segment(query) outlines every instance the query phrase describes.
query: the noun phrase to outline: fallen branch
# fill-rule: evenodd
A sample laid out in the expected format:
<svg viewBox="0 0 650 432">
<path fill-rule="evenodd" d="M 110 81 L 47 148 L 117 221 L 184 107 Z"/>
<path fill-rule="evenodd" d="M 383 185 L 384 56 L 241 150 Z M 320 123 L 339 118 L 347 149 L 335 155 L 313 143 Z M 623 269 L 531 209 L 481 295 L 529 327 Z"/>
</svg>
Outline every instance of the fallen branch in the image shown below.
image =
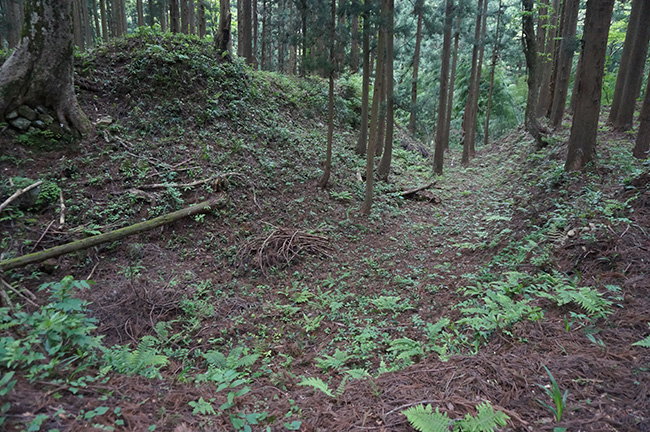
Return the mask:
<svg viewBox="0 0 650 432">
<path fill-rule="evenodd" d="M 401 196 L 406 198 L 416 194 L 418 192 L 423 190 L 428 189 L 434 185 L 436 181 L 433 181 L 425 185 L 414 188 L 407 190 L 401 192 Z"/>
<path fill-rule="evenodd" d="M 35 307 L 40 307 L 32 300 L 36 300 L 36 296 L 30 291 L 25 289 L 25 292 L 29 294 L 30 295 L 26 295 L 22 293 L 17 289 L 7 282 L 4 279 L 0 278 L 1 283 L 7 288 L 8 288 L 16 294 L 24 299 L 26 302 Z"/>
<path fill-rule="evenodd" d="M 197 180 L 193 182 L 187 183 L 172 183 L 152 184 L 140 186 L 140 189 L 155 189 L 178 188 L 189 188 L 211 182 L 216 186 L 222 182 L 229 177 L 240 177 L 245 178 L 242 174 L 234 172 L 230 173 L 227 173 L 217 176 L 210 177 L 205 179 Z"/>
<path fill-rule="evenodd" d="M 43 182 L 44 181 L 40 180 L 24 188 L 17 191 L 7 199 L 1 204 L 0 205 L 0 212 L 2 212 L 10 203 L 23 194 L 27 192 L 36 187 L 40 186 Z"/>
<path fill-rule="evenodd" d="M 85 249 L 104 243 L 118 240 L 128 236 L 153 229 L 173 222 L 179 219 L 201 213 L 224 204 L 226 200 L 225 194 L 220 196 L 187 208 L 174 212 L 146 221 L 142 222 L 110 232 L 79 240 L 42 251 L 0 262 L 0 271 L 4 271 L 15 268 L 24 266 L 56 257 L 69 253 Z"/>
</svg>

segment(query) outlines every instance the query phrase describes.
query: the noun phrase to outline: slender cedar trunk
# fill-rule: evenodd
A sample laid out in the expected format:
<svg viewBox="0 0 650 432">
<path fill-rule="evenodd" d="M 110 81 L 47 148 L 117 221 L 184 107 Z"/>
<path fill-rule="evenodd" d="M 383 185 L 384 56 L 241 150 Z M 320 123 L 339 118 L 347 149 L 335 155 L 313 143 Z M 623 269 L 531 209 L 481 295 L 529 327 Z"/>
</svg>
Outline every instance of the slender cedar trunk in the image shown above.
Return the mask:
<svg viewBox="0 0 650 432">
<path fill-rule="evenodd" d="M 378 167 L 378 178 L 383 181 L 387 181 L 390 171 L 392 156 L 392 150 L 394 131 L 394 51 L 393 46 L 394 26 L 393 22 L 394 18 L 394 0 L 389 0 L 388 10 L 388 20 L 386 24 L 386 48 L 385 77 L 386 83 L 385 87 L 386 97 L 386 125 L 384 151 Z M 381 146 L 381 142 L 377 143 Z"/>
<path fill-rule="evenodd" d="M 536 114 L 537 100 L 538 102 L 537 69 L 538 53 L 534 31 L 533 12 L 534 0 L 522 0 L 523 12 L 522 20 L 523 34 L 523 43 L 528 75 L 528 91 L 527 102 L 525 112 L 525 126 L 527 130 L 535 140 L 537 149 L 546 146 L 542 136 Z"/>
<path fill-rule="evenodd" d="M 480 86 L 481 82 L 484 53 L 486 34 L 486 28 L 487 12 L 488 0 L 484 0 L 484 5 L 482 21 L 481 37 L 480 44 L 479 59 L 477 65 L 475 89 L 471 122 L 473 126 L 470 129 L 469 152 L 471 157 L 475 157 L 475 147 L 478 118 L 478 110 L 479 98 L 481 90 Z"/>
<path fill-rule="evenodd" d="M 443 136 L 444 150 L 449 150 L 450 131 L 452 111 L 453 111 L 454 94 L 455 86 L 455 79 L 458 57 L 458 52 L 461 18 L 459 14 L 456 19 L 455 33 L 450 75 L 448 97 L 446 109 L 446 116 L 445 114 L 446 121 L 443 126 Z"/>
<path fill-rule="evenodd" d="M 285 53 L 288 36 L 288 32 L 285 27 L 288 26 L 291 21 L 289 19 L 289 23 L 279 22 L 278 27 L 278 52 L 277 63 L 278 61 L 277 70 L 282 73 L 285 73 Z M 283 12 L 285 9 L 285 0 L 280 0 L 278 3 L 277 18 L 283 16 Z M 272 31 L 270 35 L 273 35 Z"/>
<path fill-rule="evenodd" d="M 387 17 L 390 0 L 382 0 L 381 15 L 382 18 L 379 33 L 376 64 L 375 82 L 373 94 L 373 98 L 368 145 L 366 155 L 367 160 L 366 169 L 366 188 L 364 201 L 361 210 L 362 214 L 369 215 L 372 206 L 374 181 L 373 177 L 374 165 L 375 149 L 379 125 L 379 107 L 385 79 L 384 67 L 385 61 L 384 57 L 385 53 L 386 37 L 386 31 L 385 24 L 388 20 Z"/>
<path fill-rule="evenodd" d="M 72 2 L 68 0 L 27 0 L 25 8 L 25 16 L 21 41 L 9 58 L 0 66 L 0 121 L 4 121 L 7 114 L 21 105 L 27 105 L 33 107 L 43 106 L 52 109 L 61 127 L 70 131 L 77 136 L 83 135 L 90 130 L 90 123 L 78 104 L 73 81 L 74 72 L 73 59 Z"/>
<path fill-rule="evenodd" d="M 121 0 L 120 3 L 120 17 L 121 21 L 122 33 L 123 35 L 128 33 L 128 27 L 126 9 L 126 0 Z"/>
<path fill-rule="evenodd" d="M 351 18 L 351 31 L 350 54 L 350 72 L 354 74 L 358 74 L 359 70 L 359 14 L 355 12 Z"/>
<path fill-rule="evenodd" d="M 217 51 L 219 56 L 224 59 L 229 59 L 232 55 L 231 32 L 231 23 L 230 0 L 220 0 L 219 24 L 217 34 L 214 40 Z"/>
<path fill-rule="evenodd" d="M 140 27 L 144 26 L 144 11 L 143 0 L 138 0 L 136 1 L 137 19 L 138 27 Z"/>
<path fill-rule="evenodd" d="M 195 9 L 196 7 L 195 0 L 188 0 L 188 30 L 189 34 L 196 34 L 196 13 Z"/>
<path fill-rule="evenodd" d="M 546 41 L 548 34 L 548 24 L 549 0 L 538 0 L 537 9 L 537 13 L 536 44 L 538 50 L 538 58 L 537 63 L 539 72 L 539 66 L 543 60 Z M 542 80 L 538 79 L 536 92 L 539 94 Z"/>
<path fill-rule="evenodd" d="M 331 174 L 332 164 L 332 151 L 333 143 L 334 121 L 334 80 L 336 68 L 335 51 L 336 21 L 336 0 L 331 0 L 330 27 L 329 68 L 329 83 L 328 106 L 328 130 L 327 141 L 326 160 L 324 166 L 324 171 L 319 181 L 319 187 L 324 188 L 327 186 Z"/>
<path fill-rule="evenodd" d="M 375 85 L 380 82 L 379 106 L 379 118 L 377 121 L 377 134 L 375 138 L 375 156 L 381 156 L 381 152 L 383 151 L 384 135 L 386 131 L 386 46 L 389 42 L 384 40 L 384 48 L 383 59 L 381 66 L 381 77 L 375 77 Z"/>
<path fill-rule="evenodd" d="M 251 51 L 252 59 L 252 64 L 256 69 L 259 65 L 258 60 L 258 35 L 259 37 L 258 29 L 259 25 L 258 16 L 258 4 L 257 0 L 253 0 L 252 3 L 252 53 Z"/>
<path fill-rule="evenodd" d="M 99 45 L 102 35 L 101 25 L 100 21 L 97 1 L 93 0 L 93 4 L 91 8 L 94 22 L 94 46 Z"/>
<path fill-rule="evenodd" d="M 641 159 L 649 158 L 650 154 L 650 79 L 649 79 L 639 119 L 639 128 L 637 138 L 633 152 L 634 157 Z"/>
<path fill-rule="evenodd" d="M 584 28 L 584 43 L 581 55 L 581 66 L 577 72 L 576 83 L 578 90 L 575 109 L 568 146 L 568 152 L 565 167 L 567 171 L 583 169 L 595 156 L 595 150 L 602 93 L 602 85 L 609 28 L 615 0 L 588 0 L 587 5 Z"/>
<path fill-rule="evenodd" d="M 85 49 L 83 36 L 81 16 L 80 5 L 80 0 L 72 0 L 73 10 L 73 32 L 75 45 L 82 51 Z"/>
<path fill-rule="evenodd" d="M 301 26 L 302 36 L 301 40 L 302 50 L 302 62 L 300 70 L 300 75 L 304 77 L 306 74 L 307 60 L 308 56 L 307 41 L 307 4 L 306 0 L 300 0 L 301 12 Z"/>
<path fill-rule="evenodd" d="M 446 119 L 446 112 L 447 94 L 449 78 L 449 66 L 451 51 L 451 44 L 454 4 L 453 0 L 446 0 L 445 17 L 445 25 L 443 35 L 442 61 L 440 79 L 440 88 L 438 106 L 438 114 L 435 141 L 434 162 L 434 173 L 438 175 L 443 175 L 444 149 L 445 151 L 444 134 Z"/>
<path fill-rule="evenodd" d="M 560 127 L 562 122 L 566 103 L 574 53 L 578 45 L 578 43 L 575 38 L 580 0 L 565 0 L 562 21 L 561 38 L 558 55 L 557 75 L 555 81 L 550 117 L 550 126 L 556 129 Z"/>
<path fill-rule="evenodd" d="M 93 46 L 92 30 L 91 21 L 91 15 L 89 11 L 88 2 L 87 0 L 81 0 L 81 9 L 82 17 L 83 35 L 84 39 L 86 48 L 89 48 Z"/>
<path fill-rule="evenodd" d="M 267 19 L 268 12 L 267 7 L 267 0 L 263 0 L 262 7 L 262 24 L 261 39 L 260 43 L 261 47 L 260 52 L 260 69 L 264 70 L 267 69 L 267 33 L 268 32 Z"/>
<path fill-rule="evenodd" d="M 207 33 L 207 29 L 205 7 L 205 0 L 198 0 L 197 5 L 197 25 L 198 35 L 201 39 L 205 37 Z"/>
<path fill-rule="evenodd" d="M 489 88 L 487 105 L 485 117 L 484 136 L 484 145 L 487 146 L 489 142 L 489 131 L 490 115 L 492 104 L 496 66 L 498 58 L 500 45 L 500 30 L 502 6 L 502 0 L 499 0 L 497 15 L 496 35 L 492 54 L 490 75 L 489 82 L 490 80 Z"/>
<path fill-rule="evenodd" d="M 152 27 L 153 27 L 155 23 L 154 16 L 155 18 L 154 11 L 154 1 L 152 0 L 148 0 L 148 12 L 149 26 Z"/>
<path fill-rule="evenodd" d="M 240 55 L 245 59 L 247 64 L 254 65 L 254 59 L 252 49 L 252 5 L 251 0 L 239 0 L 240 6 L 240 12 L 241 16 L 239 20 L 239 26 L 238 31 L 240 36 L 239 40 L 241 44 L 238 48 Z"/>
<path fill-rule="evenodd" d="M 560 4 L 560 0 L 552 0 L 551 7 L 549 13 L 549 20 L 548 29 L 544 51 L 539 66 L 540 89 L 538 102 L 537 113 L 538 117 L 546 116 L 548 112 L 552 94 L 550 89 L 554 58 L 555 57 L 557 41 L 556 42 L 558 19 L 558 15 Z"/>
<path fill-rule="evenodd" d="M 100 13 L 101 19 L 102 39 L 106 42 L 108 41 L 109 37 L 108 25 L 108 21 L 106 9 L 106 5 L 105 0 L 99 0 Z"/>
<path fill-rule="evenodd" d="M 361 121 L 360 132 L 356 148 L 356 152 L 360 155 L 364 155 L 366 152 L 366 148 L 368 137 L 368 122 L 369 100 L 370 66 L 370 27 L 369 10 L 363 14 L 363 37 L 362 35 L 363 63 L 362 92 Z"/>
<path fill-rule="evenodd" d="M 462 124 L 463 132 L 463 145 L 462 164 L 466 167 L 469 163 L 472 134 L 471 132 L 473 126 L 475 130 L 475 124 L 472 123 L 473 113 L 475 109 L 473 103 L 474 99 L 474 95 L 477 91 L 476 87 L 477 67 L 479 52 L 479 45 L 481 32 L 482 14 L 484 0 L 478 0 L 477 16 L 474 37 L 474 45 L 472 53 L 472 57 L 468 96 L 466 101 Z"/>
<path fill-rule="evenodd" d="M 613 123 L 614 128 L 619 131 L 625 131 L 631 129 L 637 100 L 641 89 L 643 73 L 650 39 L 650 1 L 647 0 L 642 3 L 640 15 L 642 17 L 635 32 L 636 35 L 632 49 L 632 54 L 629 60 L 628 69 L 623 86 L 621 100 L 626 102 L 621 103 L 615 120 Z"/>
<path fill-rule="evenodd" d="M 170 14 L 170 29 L 172 33 L 178 33 L 180 29 L 179 16 L 179 0 L 169 0 Z M 183 1 L 185 0 L 180 0 Z"/>
<path fill-rule="evenodd" d="M 641 13 L 642 5 L 648 1 L 644 0 L 633 0 L 630 14 L 622 53 L 616 80 L 613 98 L 607 122 L 609 124 L 614 124 L 618 115 L 619 110 L 623 102 L 623 90 L 629 69 L 630 59 L 632 55 L 633 47 L 637 34 L 641 20 Z M 625 101 L 627 104 L 629 101 Z"/>
<path fill-rule="evenodd" d="M 289 0 L 290 19 L 291 31 L 292 36 L 290 37 L 289 50 L 288 68 L 287 72 L 292 75 L 296 75 L 297 73 L 298 53 L 296 32 L 294 24 L 295 15 L 294 2 Z"/>
<path fill-rule="evenodd" d="M 423 6 L 424 0 L 417 0 L 415 4 L 415 8 L 414 12 L 417 17 L 416 37 L 413 58 L 412 84 L 411 85 L 411 98 L 409 124 L 408 128 L 411 134 L 415 134 L 416 130 L 417 102 L 417 96 L 418 80 L 420 56 L 420 50 L 422 35 L 423 11 Z"/>
<path fill-rule="evenodd" d="M 164 32 L 168 31 L 169 27 L 169 16 L 168 11 L 170 10 L 169 5 L 169 0 L 159 0 L 159 9 L 160 13 L 159 18 L 161 29 Z"/>
<path fill-rule="evenodd" d="M 189 30 L 189 0 L 180 0 L 180 24 L 181 26 L 180 31 L 184 34 L 188 34 Z"/>
</svg>

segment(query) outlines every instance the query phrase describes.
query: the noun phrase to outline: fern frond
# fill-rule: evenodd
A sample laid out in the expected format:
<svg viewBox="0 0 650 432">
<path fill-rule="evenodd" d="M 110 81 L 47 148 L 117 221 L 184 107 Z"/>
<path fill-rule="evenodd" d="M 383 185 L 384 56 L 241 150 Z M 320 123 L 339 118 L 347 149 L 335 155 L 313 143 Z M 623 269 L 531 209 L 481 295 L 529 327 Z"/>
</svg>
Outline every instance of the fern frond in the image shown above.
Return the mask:
<svg viewBox="0 0 650 432">
<path fill-rule="evenodd" d="M 477 416 L 472 416 L 469 414 L 458 424 L 464 432 L 492 432 L 499 426 L 506 426 L 506 421 L 509 417 L 501 411 L 494 411 L 493 407 L 487 402 L 477 404 Z"/>
<path fill-rule="evenodd" d="M 330 397 L 334 397 L 334 395 L 325 382 L 319 378 L 313 377 L 304 378 L 300 383 L 296 385 L 305 386 L 310 386 L 316 389 L 321 391 Z"/>
<path fill-rule="evenodd" d="M 432 407 L 430 404 L 426 406 L 422 405 L 413 406 L 402 412 L 407 418 L 409 422 L 417 431 L 424 432 L 448 432 L 448 428 L 450 420 L 446 413 L 440 413 L 438 407 L 433 411 Z"/>
<path fill-rule="evenodd" d="M 632 344 L 634 346 L 639 346 L 643 347 L 650 348 L 650 335 L 647 336 L 647 337 L 643 339 Z M 649 325 L 650 327 L 650 322 Z"/>
</svg>

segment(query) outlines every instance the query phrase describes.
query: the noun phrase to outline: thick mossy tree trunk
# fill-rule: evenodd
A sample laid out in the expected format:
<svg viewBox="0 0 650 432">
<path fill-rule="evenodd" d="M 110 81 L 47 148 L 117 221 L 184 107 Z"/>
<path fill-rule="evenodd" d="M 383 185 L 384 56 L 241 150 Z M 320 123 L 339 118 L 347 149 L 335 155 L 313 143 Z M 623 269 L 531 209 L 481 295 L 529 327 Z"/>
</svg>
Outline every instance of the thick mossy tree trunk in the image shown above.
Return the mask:
<svg viewBox="0 0 650 432">
<path fill-rule="evenodd" d="M 22 40 L 14 52 L 0 68 L 0 119 L 4 121 L 4 116 L 12 110 L 22 105 L 28 105 L 33 107 L 42 106 L 53 109 L 60 124 L 75 135 L 82 135 L 89 131 L 90 123 L 78 104 L 73 83 L 73 55 L 72 0 L 28 0 L 26 4 L 25 23 L 23 29 Z"/>
<path fill-rule="evenodd" d="M 230 0 L 220 0 L 219 24 L 217 33 L 214 39 L 215 47 L 223 59 L 229 59 L 232 53 L 231 32 L 231 23 Z"/>
<path fill-rule="evenodd" d="M 541 127 L 536 116 L 536 111 L 538 99 L 538 88 L 537 63 L 538 59 L 537 42 L 534 32 L 533 12 L 534 0 L 522 0 L 523 10 L 522 22 L 523 28 L 523 37 L 524 51 L 528 75 L 528 91 L 527 102 L 525 112 L 525 126 L 527 130 L 535 140 L 537 149 L 542 148 L 546 145 L 541 132 Z"/>
</svg>

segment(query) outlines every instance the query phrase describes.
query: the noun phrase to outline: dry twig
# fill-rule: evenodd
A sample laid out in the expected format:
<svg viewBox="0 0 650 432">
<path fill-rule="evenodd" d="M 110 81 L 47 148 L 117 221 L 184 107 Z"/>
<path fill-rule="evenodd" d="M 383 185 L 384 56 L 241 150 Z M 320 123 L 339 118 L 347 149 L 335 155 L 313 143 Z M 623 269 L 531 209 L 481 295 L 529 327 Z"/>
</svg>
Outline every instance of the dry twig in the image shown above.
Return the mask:
<svg viewBox="0 0 650 432">
<path fill-rule="evenodd" d="M 0 206 L 0 212 L 2 212 L 10 203 L 23 194 L 27 192 L 36 187 L 40 186 L 43 182 L 44 181 L 40 180 L 24 188 L 17 191 L 3 202 Z"/>
</svg>

